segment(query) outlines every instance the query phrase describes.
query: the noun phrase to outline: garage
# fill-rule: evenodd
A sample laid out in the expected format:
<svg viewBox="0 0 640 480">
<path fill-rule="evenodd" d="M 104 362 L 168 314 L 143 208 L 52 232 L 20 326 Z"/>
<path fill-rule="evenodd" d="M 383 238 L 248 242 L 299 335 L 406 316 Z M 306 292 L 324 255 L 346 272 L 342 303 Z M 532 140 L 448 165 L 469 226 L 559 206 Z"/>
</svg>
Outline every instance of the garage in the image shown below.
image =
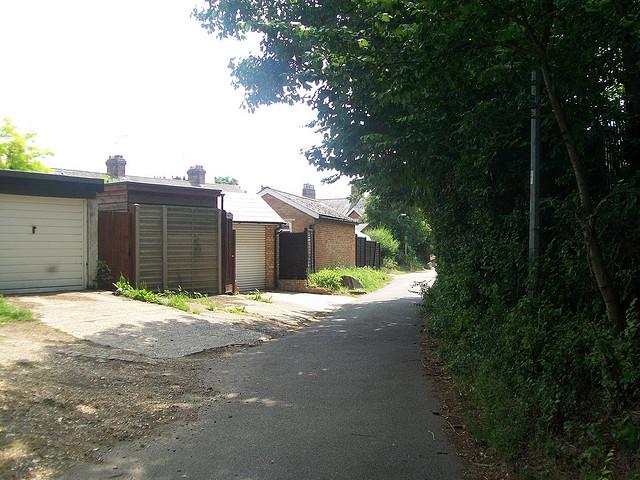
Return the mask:
<svg viewBox="0 0 640 480">
<path fill-rule="evenodd" d="M 276 232 L 285 223 L 271 207 L 258 195 L 239 192 L 225 192 L 224 201 L 227 209 L 233 217 L 233 226 L 235 241 L 235 278 L 237 290 L 241 292 L 248 292 L 256 290 L 268 290 L 276 288 Z"/>
<path fill-rule="evenodd" d="M 223 254 L 228 248 L 221 237 L 224 212 L 217 207 L 220 190 L 211 186 L 194 186 L 187 182 L 173 179 L 171 184 L 154 183 L 158 179 L 137 177 L 135 181 L 126 178 L 106 184 L 103 193 L 98 195 L 99 209 L 99 256 L 110 268 L 114 279 L 123 276 L 134 285 L 159 291 L 183 289 L 192 292 L 214 294 L 223 293 L 225 262 Z"/>
<path fill-rule="evenodd" d="M 265 226 L 252 224 L 239 224 L 234 225 L 236 246 L 236 282 L 239 291 L 244 292 L 256 290 L 265 290 L 266 286 L 266 272 L 265 251 L 266 247 L 265 238 Z"/>
<path fill-rule="evenodd" d="M 0 292 L 6 294 L 17 294 L 39 292 L 81 290 L 93 284 L 97 260 L 97 207 L 94 193 L 102 188 L 101 183 L 91 179 L 75 179 L 70 181 L 57 175 L 1 170 L 0 178 Z M 90 260 L 94 263 L 89 267 Z"/>
</svg>

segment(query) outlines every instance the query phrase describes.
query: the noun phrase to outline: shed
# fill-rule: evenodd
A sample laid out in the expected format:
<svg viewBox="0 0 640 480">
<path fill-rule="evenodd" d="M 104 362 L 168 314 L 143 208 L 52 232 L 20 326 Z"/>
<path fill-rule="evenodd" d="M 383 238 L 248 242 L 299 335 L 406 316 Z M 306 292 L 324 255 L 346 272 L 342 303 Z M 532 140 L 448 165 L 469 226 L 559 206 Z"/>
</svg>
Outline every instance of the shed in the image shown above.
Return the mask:
<svg viewBox="0 0 640 480">
<path fill-rule="evenodd" d="M 98 214 L 96 194 L 103 191 L 104 184 L 102 179 L 77 177 L 71 178 L 54 174 L 8 170 L 0 169 L 0 293 L 15 294 L 86 289 L 95 286 L 98 255 Z"/>
<path fill-rule="evenodd" d="M 221 190 L 197 186 L 173 185 L 126 181 L 107 183 L 103 193 L 98 196 L 100 224 L 100 258 L 108 264 L 115 276 L 123 275 L 137 285 L 156 290 L 174 290 L 180 288 L 191 291 L 221 293 L 226 282 L 224 278 L 223 235 L 226 224 L 226 214 L 217 206 Z"/>
<path fill-rule="evenodd" d="M 245 292 L 254 290 L 274 289 L 277 283 L 276 272 L 276 235 L 277 231 L 285 222 L 259 195 L 235 192 L 225 192 L 225 205 L 227 209 L 233 216 L 233 227 L 235 239 L 235 262 L 236 268 L 235 275 L 238 291 Z"/>
</svg>

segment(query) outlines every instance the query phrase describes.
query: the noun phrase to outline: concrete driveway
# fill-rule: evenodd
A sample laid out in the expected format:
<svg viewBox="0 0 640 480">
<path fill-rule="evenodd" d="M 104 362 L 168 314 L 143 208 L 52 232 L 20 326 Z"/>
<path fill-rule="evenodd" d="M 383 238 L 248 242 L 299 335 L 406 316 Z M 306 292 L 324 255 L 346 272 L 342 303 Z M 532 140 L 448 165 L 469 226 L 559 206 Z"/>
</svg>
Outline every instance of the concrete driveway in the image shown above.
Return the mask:
<svg viewBox="0 0 640 480">
<path fill-rule="evenodd" d="M 412 282 L 430 277 L 427 272 L 396 277 L 388 287 L 345 305 L 326 318 L 293 335 L 243 351 L 226 359 L 211 360 L 210 367 L 201 371 L 204 384 L 223 393 L 223 400 L 201 410 L 199 420 L 186 426 L 168 430 L 150 443 L 123 443 L 113 449 L 100 465 L 81 465 L 63 475 L 65 479 L 188 479 L 296 480 L 359 479 L 454 480 L 462 478 L 461 462 L 447 436 L 444 421 L 438 414 L 441 407 L 422 369 L 419 341 L 419 321 L 416 315 L 417 294 L 409 292 Z"/>
<path fill-rule="evenodd" d="M 242 303 L 250 313 L 240 315 L 221 312 L 185 313 L 169 307 L 130 300 L 107 292 L 75 292 L 43 295 L 12 296 L 10 301 L 27 306 L 46 324 L 76 337 L 104 345 L 141 354 L 153 358 L 175 358 L 211 349 L 235 345 L 254 345 L 272 337 L 277 328 L 269 328 L 269 317 L 284 322 L 300 320 L 305 323 L 319 313 L 330 311 L 340 305 L 351 301 L 350 297 L 279 293 L 268 294 L 274 298 L 272 303 L 253 302 L 242 297 L 222 297 L 232 304 Z"/>
<path fill-rule="evenodd" d="M 99 344 L 135 352 L 154 358 L 175 358 L 209 349 L 218 348 L 230 345 L 255 344 L 266 338 L 264 334 L 247 328 L 238 328 L 232 325 L 229 318 L 234 316 L 225 313 L 209 316 L 187 314 L 173 308 L 131 300 L 113 295 L 109 292 L 80 292 L 45 295 L 34 295 L 19 297 L 11 297 L 13 301 L 27 305 L 45 324 L 81 339 L 89 340 Z"/>
</svg>

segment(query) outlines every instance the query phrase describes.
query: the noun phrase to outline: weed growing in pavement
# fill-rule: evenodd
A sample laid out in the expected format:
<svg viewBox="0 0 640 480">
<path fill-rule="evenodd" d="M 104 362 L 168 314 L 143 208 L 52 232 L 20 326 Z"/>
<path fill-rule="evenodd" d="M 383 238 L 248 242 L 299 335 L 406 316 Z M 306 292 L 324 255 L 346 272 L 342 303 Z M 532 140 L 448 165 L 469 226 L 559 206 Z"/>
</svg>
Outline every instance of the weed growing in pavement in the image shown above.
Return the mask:
<svg viewBox="0 0 640 480">
<path fill-rule="evenodd" d="M 255 290 L 255 291 L 250 294 L 246 295 L 246 297 L 252 300 L 267 303 L 272 303 L 272 297 L 264 295 L 265 294 L 258 289 Z"/>
<path fill-rule="evenodd" d="M 246 307 L 244 306 L 233 306 L 229 307 L 223 307 L 219 310 L 226 312 L 226 313 L 237 314 L 242 314 L 247 313 Z"/>
</svg>

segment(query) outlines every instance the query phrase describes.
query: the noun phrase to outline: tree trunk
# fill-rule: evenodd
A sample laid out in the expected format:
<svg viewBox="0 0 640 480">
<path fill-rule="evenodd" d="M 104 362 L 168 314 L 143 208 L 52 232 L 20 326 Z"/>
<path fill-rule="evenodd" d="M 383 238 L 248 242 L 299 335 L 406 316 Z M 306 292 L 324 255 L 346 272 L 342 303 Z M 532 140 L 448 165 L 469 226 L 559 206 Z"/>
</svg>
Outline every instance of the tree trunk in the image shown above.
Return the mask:
<svg viewBox="0 0 640 480">
<path fill-rule="evenodd" d="M 580 199 L 586 218 L 583 233 L 587 250 L 587 258 L 601 296 L 604 302 L 608 319 L 613 333 L 619 333 L 624 327 L 624 314 L 620 301 L 618 293 L 613 284 L 605 263 L 595 231 L 592 218 L 594 211 L 585 166 L 578 152 L 569 128 L 562 102 L 556 92 L 549 66 L 545 56 L 541 55 L 541 64 L 545 87 L 571 163 L 576 180 Z"/>
</svg>

